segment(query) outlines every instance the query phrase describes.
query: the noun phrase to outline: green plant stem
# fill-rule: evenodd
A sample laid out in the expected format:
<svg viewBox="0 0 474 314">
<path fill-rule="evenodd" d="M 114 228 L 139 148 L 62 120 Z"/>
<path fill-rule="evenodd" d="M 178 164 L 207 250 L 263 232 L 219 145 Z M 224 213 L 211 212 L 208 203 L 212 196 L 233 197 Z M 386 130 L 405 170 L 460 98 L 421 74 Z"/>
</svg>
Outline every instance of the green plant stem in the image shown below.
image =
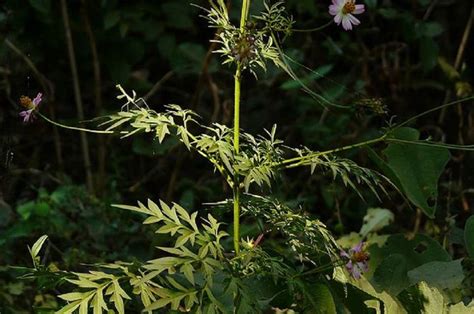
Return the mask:
<svg viewBox="0 0 474 314">
<path fill-rule="evenodd" d="M 243 0 L 241 14 L 240 24 L 240 28 L 241 32 L 244 31 L 245 25 L 247 21 L 249 13 L 250 5 L 251 0 Z"/>
<path fill-rule="evenodd" d="M 240 102 L 241 80 L 241 66 L 239 63 L 234 77 L 234 125 L 234 151 L 235 155 L 238 155 L 240 150 Z M 239 175 L 235 171 L 233 181 L 233 218 L 234 222 L 233 226 L 234 232 L 233 239 L 235 254 L 238 255 L 240 251 L 239 243 L 240 241 L 240 182 Z"/>
<path fill-rule="evenodd" d="M 122 131 L 118 132 L 114 131 L 96 130 L 90 129 L 71 126 L 65 125 L 54 121 L 45 116 L 39 112 L 36 112 L 36 114 L 49 123 L 58 127 L 71 130 L 97 134 L 128 134 L 130 131 Z M 226 174 L 225 168 L 220 165 L 215 159 L 195 147 L 193 147 L 198 153 L 210 161 L 225 178 L 229 185 L 233 188 L 233 183 L 231 177 Z M 189 134 L 190 138 L 195 142 L 197 142 L 197 138 L 193 135 Z"/>
<path fill-rule="evenodd" d="M 241 63 L 238 63 L 234 78 L 234 150 L 235 155 L 238 155 L 240 150 L 240 109 L 241 87 L 241 79 L 242 67 Z M 234 234 L 233 235 L 233 239 L 235 254 L 238 255 L 240 251 L 239 242 L 240 244 L 240 179 L 238 173 L 236 171 L 233 179 L 233 218 L 234 222 L 233 227 Z M 244 32 L 249 12 L 250 4 L 250 0 L 243 0 L 241 12 L 240 27 L 240 32 Z"/>
<path fill-rule="evenodd" d="M 314 32 L 319 31 L 326 28 L 334 23 L 333 20 L 330 20 L 330 21 L 323 25 L 315 28 L 307 29 L 291 29 L 292 32 Z"/>
<path fill-rule="evenodd" d="M 414 116 L 399 124 L 390 129 L 387 133 L 378 138 L 359 143 L 321 152 L 317 152 L 302 156 L 287 159 L 277 163 L 272 164 L 272 167 L 294 168 L 305 164 L 313 158 L 348 150 L 355 148 L 372 145 L 381 142 L 394 142 L 414 144 L 429 146 L 436 146 L 456 150 L 466 150 L 468 151 L 472 149 L 472 145 L 456 145 L 439 143 L 427 141 L 406 141 L 392 138 L 388 138 L 388 133 L 400 128 L 419 118 L 435 111 L 469 101 L 474 99 L 474 96 L 461 99 L 442 105 L 436 107 Z"/>
<path fill-rule="evenodd" d="M 100 134 L 110 134 L 119 133 L 117 132 L 111 131 L 107 131 L 95 130 L 77 127 L 70 126 L 59 123 L 52 120 L 48 118 L 42 114 L 38 112 L 36 112 L 36 114 L 46 121 L 56 126 L 66 129 L 91 133 Z M 130 132 L 126 131 L 121 131 L 120 134 L 127 134 Z"/>
<path fill-rule="evenodd" d="M 405 140 L 393 138 L 387 138 L 386 141 L 389 142 L 408 144 L 419 145 L 424 146 L 428 146 L 440 148 L 446 148 L 451 150 L 472 151 L 474 150 L 474 145 L 466 145 L 450 144 L 425 140 L 414 140 L 416 141 L 409 140 Z"/>
<path fill-rule="evenodd" d="M 339 262 L 334 264 L 330 263 L 325 265 L 320 266 L 302 273 L 297 274 L 293 276 L 293 278 L 300 277 L 304 277 L 313 274 L 318 273 L 329 270 L 329 269 L 333 269 L 337 267 L 343 266 L 345 263 L 341 261 Z"/>
<path fill-rule="evenodd" d="M 240 108 L 241 86 L 241 64 L 238 64 L 236 72 L 234 78 L 234 128 L 234 149 L 236 154 L 238 154 L 240 150 Z"/>
<path fill-rule="evenodd" d="M 283 166 L 285 168 L 293 168 L 302 165 L 309 160 L 321 156 L 327 155 L 360 147 L 372 145 L 386 140 L 387 134 L 385 134 L 378 138 L 351 145 L 346 146 L 334 149 L 321 152 L 317 152 L 313 153 L 303 156 L 296 157 L 284 160 L 278 163 L 273 164 L 272 166 L 275 167 Z"/>
<path fill-rule="evenodd" d="M 400 128 L 421 117 L 434 112 L 440 110 L 465 102 L 472 100 L 474 100 L 474 96 L 469 96 L 471 97 L 468 97 L 456 100 L 433 108 L 414 116 L 397 125 L 393 128 L 391 129 L 394 130 Z"/>
</svg>

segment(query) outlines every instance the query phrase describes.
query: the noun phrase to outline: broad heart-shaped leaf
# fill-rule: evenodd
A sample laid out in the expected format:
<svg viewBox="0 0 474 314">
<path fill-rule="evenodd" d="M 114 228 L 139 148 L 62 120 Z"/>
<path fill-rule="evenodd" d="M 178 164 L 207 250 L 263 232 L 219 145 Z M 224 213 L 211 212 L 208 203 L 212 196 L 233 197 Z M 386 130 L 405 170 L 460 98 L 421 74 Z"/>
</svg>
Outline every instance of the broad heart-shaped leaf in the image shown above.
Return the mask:
<svg viewBox="0 0 474 314">
<path fill-rule="evenodd" d="M 450 158 L 450 154 L 448 150 L 444 148 L 427 146 L 408 143 L 390 143 L 383 153 L 386 158 L 388 166 L 394 173 L 386 173 L 389 177 L 394 174 L 397 178 L 394 182 L 399 182 L 399 187 L 413 204 L 422 209 L 427 216 L 433 218 L 436 210 L 436 202 L 438 194 L 437 186 L 439 178 Z M 393 131 L 390 136 L 397 139 L 413 141 L 419 140 L 419 132 L 414 129 L 405 127 Z"/>
<path fill-rule="evenodd" d="M 311 306 L 311 313 L 320 314 L 333 314 L 337 313 L 335 303 L 331 292 L 327 285 L 320 283 L 316 283 L 311 285 L 306 285 L 307 290 L 305 291 L 305 295 L 309 302 L 308 302 Z"/>
<path fill-rule="evenodd" d="M 422 234 L 415 235 L 412 239 L 408 239 L 402 234 L 395 234 L 397 235 L 392 235 L 387 239 L 382 247 L 375 245 L 373 245 L 369 248 L 371 256 L 369 267 L 377 267 L 384 257 L 386 257 L 392 254 L 401 254 L 407 261 L 407 269 L 410 270 L 429 262 L 438 261 L 448 262 L 451 261 L 451 257 L 438 242 L 427 236 Z"/>
<path fill-rule="evenodd" d="M 411 284 L 415 284 L 419 282 L 424 281 L 430 285 L 442 289 L 454 289 L 460 287 L 465 276 L 463 270 L 460 258 L 459 260 L 448 262 L 441 262 L 437 261 L 424 264 L 408 272 L 408 277 Z"/>
<path fill-rule="evenodd" d="M 398 294 L 410 285 L 409 279 L 407 275 L 407 264 L 406 260 L 403 255 L 397 254 L 392 254 L 382 260 L 381 264 L 379 266 L 375 271 L 373 278 L 378 291 L 385 291 L 394 296 Z"/>
<path fill-rule="evenodd" d="M 390 224 L 394 219 L 394 215 L 390 210 L 381 208 L 369 208 L 366 214 L 363 219 L 364 223 L 359 233 L 363 237 L 372 232 L 375 232 Z"/>
<path fill-rule="evenodd" d="M 410 240 L 401 234 L 397 234 L 389 237 L 382 247 L 375 245 L 369 247 L 371 258 L 369 264 L 369 269 L 375 269 L 374 275 L 372 279 L 375 286 L 380 290 L 384 290 L 395 295 L 411 285 L 408 277 L 408 272 L 424 264 L 436 261 L 443 262 L 450 262 L 452 257 L 442 248 L 440 244 L 427 236 L 419 234 Z M 399 277 L 395 285 L 391 280 L 396 280 L 395 274 Z M 396 270 L 389 269 L 396 266 Z M 397 286 L 394 289 L 393 285 Z"/>
<path fill-rule="evenodd" d="M 474 216 L 473 214 L 466 222 L 464 232 L 464 240 L 466 249 L 470 257 L 474 259 Z"/>
</svg>

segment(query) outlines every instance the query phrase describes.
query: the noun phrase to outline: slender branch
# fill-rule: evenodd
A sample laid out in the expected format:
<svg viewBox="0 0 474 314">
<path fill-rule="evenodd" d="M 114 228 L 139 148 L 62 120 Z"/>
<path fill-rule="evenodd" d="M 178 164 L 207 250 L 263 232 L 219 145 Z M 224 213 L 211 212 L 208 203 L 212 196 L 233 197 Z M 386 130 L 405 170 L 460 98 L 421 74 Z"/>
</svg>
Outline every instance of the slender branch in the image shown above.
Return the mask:
<svg viewBox="0 0 474 314">
<path fill-rule="evenodd" d="M 208 69 L 209 65 L 214 54 L 213 53 L 217 44 L 216 40 L 218 40 L 221 30 L 217 30 L 214 36 L 214 40 L 212 40 L 202 64 L 202 65 L 198 81 L 197 81 L 194 93 L 192 97 L 190 108 L 195 111 L 197 106 L 198 106 L 202 88 L 201 88 L 205 78 L 209 76 Z M 182 159 L 186 157 L 181 152 L 178 156 L 175 168 L 172 175 L 179 174 L 181 163 L 182 165 Z M 170 198 L 173 191 L 173 186 L 170 184 L 166 195 Z M 231 0 L 227 0 L 226 6 L 229 10 Z M 212 87 L 210 92 L 213 92 Z"/>
<path fill-rule="evenodd" d="M 97 130 L 70 126 L 59 123 L 52 120 L 48 118 L 39 112 L 36 112 L 36 114 L 46 121 L 56 126 L 66 129 L 84 132 L 98 134 L 126 134 L 124 135 L 131 133 L 128 131 L 123 131 L 115 132 L 117 131 Z M 219 164 L 217 160 L 204 152 L 193 146 L 191 147 L 196 150 L 199 154 L 209 160 L 223 176 L 226 180 L 230 187 L 233 187 L 234 183 L 231 177 L 223 166 Z M 188 133 L 189 138 L 194 142 L 197 142 L 197 138 L 192 134 Z"/>
<path fill-rule="evenodd" d="M 330 26 L 334 23 L 333 20 L 330 20 L 330 21 L 323 25 L 318 27 L 307 29 L 291 29 L 292 32 L 314 32 L 322 30 Z"/>
<path fill-rule="evenodd" d="M 304 165 L 312 159 L 317 157 L 336 153 L 360 147 L 372 145 L 381 142 L 392 142 L 407 143 L 428 146 L 442 147 L 454 150 L 462 150 L 469 151 L 474 150 L 474 145 L 463 145 L 447 144 L 429 141 L 409 141 L 391 138 L 388 137 L 389 132 L 392 132 L 423 116 L 441 109 L 456 105 L 474 99 L 474 96 L 473 96 L 455 101 L 433 108 L 408 119 L 392 128 L 385 134 L 378 138 L 359 143 L 338 148 L 320 152 L 316 152 L 305 155 L 287 159 L 277 163 L 274 163 L 270 166 L 275 167 L 293 168 Z"/>
<path fill-rule="evenodd" d="M 94 77 L 94 89 L 96 113 L 99 116 L 103 114 L 102 87 L 101 69 L 99 56 L 96 41 L 87 10 L 87 5 L 86 0 L 81 0 L 82 7 L 81 10 L 85 29 L 88 39 L 91 52 Z M 97 156 L 98 164 L 97 189 L 99 195 L 103 192 L 105 184 L 107 180 L 106 165 L 107 145 L 104 137 L 99 137 L 98 140 Z"/>
<path fill-rule="evenodd" d="M 461 41 L 458 48 L 454 65 L 454 68 L 457 72 L 462 61 L 467 42 L 469 40 L 472 27 L 474 18 L 474 8 L 472 8 L 471 13 L 469 19 L 466 24 Z M 440 114 L 438 119 L 438 123 L 443 123 L 446 113 L 446 109 L 443 108 Z M 451 96 L 451 89 L 445 93 L 443 104 L 447 102 Z M 461 119 L 462 121 L 462 116 Z"/>
<path fill-rule="evenodd" d="M 297 274 L 292 277 L 294 280 L 294 278 L 307 276 L 313 274 L 322 272 L 328 270 L 338 267 L 343 266 L 345 263 L 343 261 L 339 261 L 339 262 L 332 264 L 334 263 L 331 263 L 317 267 L 313 269 L 306 271 L 302 273 Z"/>
<path fill-rule="evenodd" d="M 474 145 L 466 145 L 448 144 L 437 142 L 422 140 L 414 140 L 416 141 L 398 139 L 392 138 L 388 138 L 387 137 L 386 142 L 391 142 L 409 144 L 419 145 L 424 146 L 428 146 L 442 148 L 446 148 L 452 150 L 470 151 L 474 151 Z"/>
<path fill-rule="evenodd" d="M 321 156 L 327 155 L 356 148 L 365 146 L 369 146 L 377 143 L 386 140 L 387 134 L 385 134 L 378 138 L 351 145 L 346 146 L 330 150 L 319 152 L 312 153 L 307 155 L 292 158 L 273 164 L 272 167 L 278 167 L 282 166 L 285 168 L 292 168 L 300 166 L 305 164 L 305 162 L 309 161 L 314 158 Z"/>
<path fill-rule="evenodd" d="M 36 112 L 37 116 L 38 115 L 46 121 L 54 125 L 62 128 L 67 129 L 83 132 L 98 134 L 113 134 L 118 133 L 123 134 L 127 134 L 130 132 L 126 131 L 115 132 L 113 131 L 107 131 L 88 129 L 79 127 L 75 127 L 62 124 L 54 121 L 48 118 L 39 112 Z"/>
<path fill-rule="evenodd" d="M 150 98 L 161 88 L 162 84 L 166 82 L 168 80 L 174 75 L 174 71 L 168 71 L 160 80 L 155 83 L 155 84 L 151 89 L 143 98 L 146 102 Z"/>
<path fill-rule="evenodd" d="M 427 21 L 430 16 L 436 5 L 438 4 L 439 0 L 432 0 L 428 8 L 423 17 L 423 21 Z"/>
<path fill-rule="evenodd" d="M 36 77 L 37 77 L 40 84 L 44 91 L 44 92 L 49 94 L 52 93 L 53 88 L 52 84 L 39 70 L 29 57 L 26 55 L 15 45 L 8 39 L 5 39 L 4 41 L 7 47 L 8 47 L 19 56 L 21 57 L 28 66 L 33 72 Z"/>
<path fill-rule="evenodd" d="M 400 124 L 396 125 L 394 129 L 397 129 L 408 124 L 409 123 L 421 117 L 436 111 L 464 102 L 474 99 L 474 96 L 473 96 L 461 99 L 445 104 L 438 106 L 426 111 L 412 117 L 408 119 Z"/>
<path fill-rule="evenodd" d="M 64 24 L 66 41 L 68 51 L 69 61 L 71 69 L 73 81 L 74 95 L 76 106 L 78 116 L 79 120 L 84 120 L 84 113 L 82 101 L 77 67 L 73 41 L 72 36 L 70 25 L 66 0 L 61 0 L 61 10 Z M 86 180 L 89 191 L 93 191 L 93 181 L 91 168 L 91 164 L 88 141 L 85 133 L 81 133 L 80 135 L 82 152 L 83 156 L 84 165 L 86 173 Z"/>
<path fill-rule="evenodd" d="M 468 40 L 469 40 L 472 27 L 474 20 L 474 8 L 472 8 L 470 16 L 464 30 L 463 35 L 456 57 L 454 67 L 457 71 L 458 70 L 461 64 L 465 50 Z"/>
</svg>

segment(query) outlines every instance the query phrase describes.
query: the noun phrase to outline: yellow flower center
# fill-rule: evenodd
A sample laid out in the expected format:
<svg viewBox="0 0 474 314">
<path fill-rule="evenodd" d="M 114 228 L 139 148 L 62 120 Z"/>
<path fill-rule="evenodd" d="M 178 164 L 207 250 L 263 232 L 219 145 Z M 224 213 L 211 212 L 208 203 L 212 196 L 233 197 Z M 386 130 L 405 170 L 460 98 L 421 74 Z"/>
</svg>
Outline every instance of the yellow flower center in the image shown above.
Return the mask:
<svg viewBox="0 0 474 314">
<path fill-rule="evenodd" d="M 362 252 L 355 252 L 352 257 L 351 259 L 355 262 L 364 262 L 368 260 L 369 258 L 369 254 L 365 252 L 361 251 Z"/>
<path fill-rule="evenodd" d="M 356 10 L 355 5 L 355 1 L 353 0 L 348 0 L 344 5 L 342 11 L 343 14 L 349 14 Z"/>
<path fill-rule="evenodd" d="M 22 106 L 27 109 L 33 109 L 35 106 L 30 98 L 26 96 L 21 96 L 20 98 L 20 102 L 21 106 Z"/>
</svg>

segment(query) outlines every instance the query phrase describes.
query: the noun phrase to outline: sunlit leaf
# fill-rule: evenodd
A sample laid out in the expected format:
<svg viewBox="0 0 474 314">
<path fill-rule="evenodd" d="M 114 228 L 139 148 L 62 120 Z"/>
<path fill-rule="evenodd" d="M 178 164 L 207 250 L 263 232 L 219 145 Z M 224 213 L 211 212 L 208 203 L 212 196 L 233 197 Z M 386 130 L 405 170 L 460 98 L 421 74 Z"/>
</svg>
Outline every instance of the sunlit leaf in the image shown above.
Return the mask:
<svg viewBox="0 0 474 314">
<path fill-rule="evenodd" d="M 364 216 L 363 221 L 364 223 L 359 233 L 364 237 L 368 234 L 372 232 L 376 232 L 393 222 L 394 218 L 393 214 L 390 210 L 381 208 L 369 208 L 366 215 Z"/>
</svg>

